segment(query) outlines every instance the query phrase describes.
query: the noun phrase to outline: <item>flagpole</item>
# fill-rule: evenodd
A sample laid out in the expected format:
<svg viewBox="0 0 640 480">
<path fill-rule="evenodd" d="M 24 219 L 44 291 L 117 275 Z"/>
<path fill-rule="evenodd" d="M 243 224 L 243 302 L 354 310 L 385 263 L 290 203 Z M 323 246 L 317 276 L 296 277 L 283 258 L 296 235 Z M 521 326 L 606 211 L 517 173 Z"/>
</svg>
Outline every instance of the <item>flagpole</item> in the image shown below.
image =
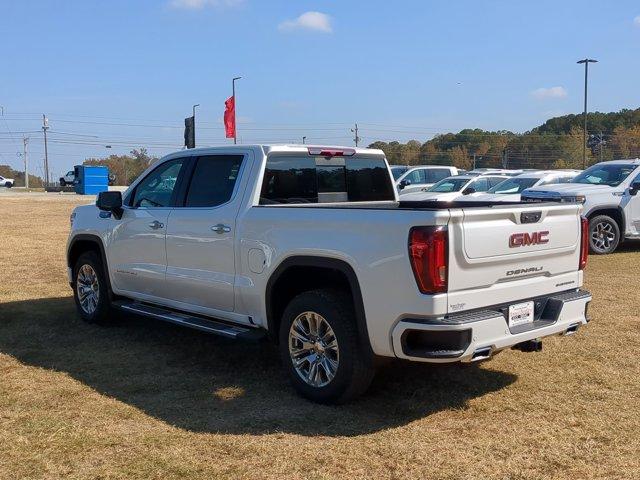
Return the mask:
<svg viewBox="0 0 640 480">
<path fill-rule="evenodd" d="M 233 113 L 234 117 L 233 119 L 234 127 L 234 144 L 236 144 L 237 138 L 237 131 L 236 114 L 236 110 L 237 104 L 235 92 L 235 84 L 236 80 L 238 80 L 242 78 L 243 77 L 234 77 L 232 80 L 232 96 L 234 104 L 234 109 Z"/>
</svg>

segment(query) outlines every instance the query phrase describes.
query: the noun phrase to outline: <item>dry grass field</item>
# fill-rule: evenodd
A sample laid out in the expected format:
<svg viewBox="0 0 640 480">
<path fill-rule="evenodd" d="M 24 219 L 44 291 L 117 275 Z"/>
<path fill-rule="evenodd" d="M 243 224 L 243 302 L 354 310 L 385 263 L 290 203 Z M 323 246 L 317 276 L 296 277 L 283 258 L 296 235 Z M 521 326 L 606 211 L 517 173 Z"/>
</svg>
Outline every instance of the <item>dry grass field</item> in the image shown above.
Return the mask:
<svg viewBox="0 0 640 480">
<path fill-rule="evenodd" d="M 440 367 L 399 364 L 382 370 L 368 394 L 355 403 L 340 407 L 315 406 L 296 396 L 281 371 L 275 349 L 267 344 L 237 343 L 141 318 L 130 318 L 106 329 L 81 323 L 75 314 L 71 292 L 66 281 L 64 253 L 71 208 L 84 199 L 71 196 L 14 194 L 0 197 L 0 479 L 46 478 L 137 479 L 285 478 L 564 479 L 640 479 L 640 244 L 629 244 L 610 257 L 590 257 L 586 284 L 595 297 L 589 310 L 593 321 L 573 337 L 546 339 L 543 353 L 506 352 L 477 367 Z"/>
</svg>

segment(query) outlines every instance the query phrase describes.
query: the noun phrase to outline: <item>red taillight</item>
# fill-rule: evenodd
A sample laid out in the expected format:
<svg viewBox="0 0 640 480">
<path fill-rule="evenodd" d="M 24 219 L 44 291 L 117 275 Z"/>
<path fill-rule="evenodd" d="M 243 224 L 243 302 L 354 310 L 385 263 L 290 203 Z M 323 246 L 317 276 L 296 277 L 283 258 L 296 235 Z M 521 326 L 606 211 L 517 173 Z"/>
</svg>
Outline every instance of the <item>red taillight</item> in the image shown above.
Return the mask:
<svg viewBox="0 0 640 480">
<path fill-rule="evenodd" d="M 308 151 L 309 155 L 324 156 L 324 157 L 345 156 L 351 156 L 355 155 L 355 150 L 347 148 L 345 149 L 341 149 L 318 147 L 308 147 Z"/>
<path fill-rule="evenodd" d="M 409 255 L 414 275 L 420 291 L 427 294 L 443 293 L 447 291 L 448 261 L 448 233 L 446 227 L 413 227 L 409 235 Z"/>
<path fill-rule="evenodd" d="M 581 217 L 581 239 L 580 252 L 579 269 L 582 270 L 586 267 L 589 250 L 589 220 L 585 217 Z"/>
</svg>

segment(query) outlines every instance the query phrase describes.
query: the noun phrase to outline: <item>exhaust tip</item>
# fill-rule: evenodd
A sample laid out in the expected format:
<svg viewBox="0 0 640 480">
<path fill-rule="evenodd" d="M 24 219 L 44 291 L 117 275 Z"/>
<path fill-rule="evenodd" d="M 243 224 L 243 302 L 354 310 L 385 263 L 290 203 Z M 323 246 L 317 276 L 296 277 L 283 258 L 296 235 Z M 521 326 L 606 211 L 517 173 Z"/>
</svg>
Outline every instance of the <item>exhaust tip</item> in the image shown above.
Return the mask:
<svg viewBox="0 0 640 480">
<path fill-rule="evenodd" d="M 580 325 L 579 323 L 575 323 L 575 324 L 570 325 L 565 331 L 563 335 L 565 336 L 569 336 L 574 334 L 577 332 Z"/>
<path fill-rule="evenodd" d="M 475 350 L 471 358 L 472 363 L 473 362 L 478 361 L 485 360 L 490 358 L 492 353 L 492 348 L 490 347 L 483 347 Z"/>
</svg>

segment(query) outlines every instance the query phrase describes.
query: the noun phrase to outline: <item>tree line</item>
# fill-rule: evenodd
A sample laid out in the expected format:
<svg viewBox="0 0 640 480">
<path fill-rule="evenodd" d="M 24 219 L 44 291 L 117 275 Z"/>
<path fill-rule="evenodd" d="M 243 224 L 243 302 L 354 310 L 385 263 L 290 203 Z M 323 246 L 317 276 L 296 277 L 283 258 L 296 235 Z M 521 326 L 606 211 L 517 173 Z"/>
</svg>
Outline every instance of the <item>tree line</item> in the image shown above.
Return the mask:
<svg viewBox="0 0 640 480">
<path fill-rule="evenodd" d="M 550 169 L 557 168 L 582 168 L 583 142 L 583 116 L 571 114 L 547 120 L 544 124 L 524 133 L 515 133 L 508 131 L 487 131 L 480 129 L 464 129 L 457 133 L 442 134 L 424 142 L 413 140 L 404 143 L 375 141 L 368 146 L 383 150 L 391 164 L 411 165 L 424 164 L 451 165 L 466 169 L 486 167 Z M 587 164 L 615 159 L 640 157 L 640 109 L 634 110 L 625 109 L 618 112 L 606 113 L 595 112 L 587 115 L 588 129 L 591 135 L 588 141 Z"/>
</svg>

